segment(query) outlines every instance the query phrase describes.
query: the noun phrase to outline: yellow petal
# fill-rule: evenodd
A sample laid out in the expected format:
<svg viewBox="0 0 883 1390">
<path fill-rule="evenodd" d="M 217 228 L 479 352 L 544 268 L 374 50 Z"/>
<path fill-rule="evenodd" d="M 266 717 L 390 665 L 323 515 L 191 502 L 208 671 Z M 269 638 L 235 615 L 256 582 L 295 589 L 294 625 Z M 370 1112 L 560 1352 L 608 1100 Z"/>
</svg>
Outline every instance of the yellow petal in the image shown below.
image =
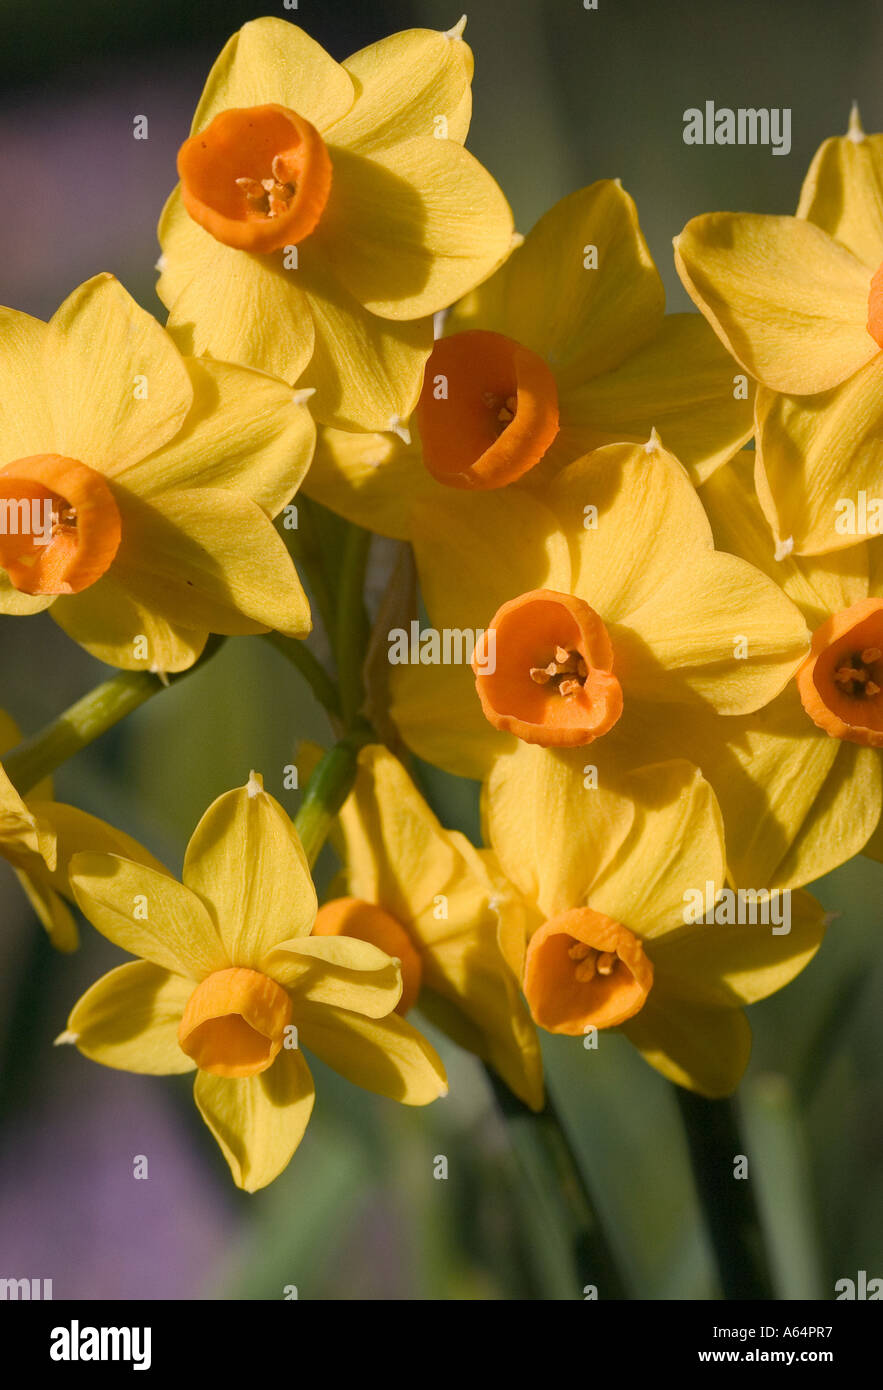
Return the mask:
<svg viewBox="0 0 883 1390">
<path fill-rule="evenodd" d="M 646 441 L 655 427 L 664 446 L 684 464 L 695 484 L 700 482 L 742 447 L 753 432 L 753 384 L 745 384 L 739 368 L 702 317 L 696 314 L 665 315 L 658 334 L 617 368 L 569 389 L 561 398 L 562 429 L 555 446 L 574 459 L 587 449 L 623 440 Z"/>
<path fill-rule="evenodd" d="M 298 380 L 312 356 L 314 336 L 313 321 L 300 270 L 285 267 L 283 253 L 258 257 L 223 245 L 189 218 L 176 188 L 166 204 L 159 225 L 159 238 L 163 248 L 162 271 L 156 287 L 160 299 L 170 310 L 168 328 L 183 353 L 205 356 L 259 369 L 290 384 Z"/>
<path fill-rule="evenodd" d="M 773 390 L 803 395 L 828 390 L 858 370 L 879 350 L 867 330 L 869 269 L 818 227 L 796 218 L 748 214 L 714 213 L 694 218 L 675 241 L 675 262 L 684 285 L 729 350 L 751 375 Z"/>
<path fill-rule="evenodd" d="M 798 887 L 832 870 L 860 851 L 877 822 L 882 798 L 879 753 L 828 737 L 811 724 L 792 681 L 775 701 L 755 714 L 721 721 L 711 710 L 685 710 L 670 730 L 682 753 L 700 766 L 719 798 L 726 826 L 729 869 L 737 884 L 758 887 Z M 645 723 L 634 740 L 646 748 L 656 718 L 650 706 L 640 712 Z"/>
<path fill-rule="evenodd" d="M 120 966 L 102 977 L 79 1000 L 70 1014 L 67 1028 L 78 1048 L 84 1055 L 103 1065 L 132 1072 L 163 1075 L 194 1071 L 195 1064 L 178 1046 L 177 1036 L 183 1010 L 193 990 L 193 981 L 146 961 L 139 961 Z"/>
<path fill-rule="evenodd" d="M 771 528 L 780 539 L 792 538 L 796 553 L 813 554 L 858 545 L 869 535 L 869 522 L 862 524 L 858 510 L 861 491 L 867 500 L 880 497 L 883 465 L 883 353 L 879 352 L 848 380 L 833 389 L 811 397 L 776 395 L 762 389 L 757 396 L 757 486 L 759 499 Z M 883 504 L 879 504 L 877 520 L 871 522 L 878 535 L 883 525 Z"/>
<path fill-rule="evenodd" d="M 184 670 L 193 665 L 205 646 L 208 632 L 184 628 L 155 612 L 152 607 L 136 598 L 122 586 L 112 570 L 80 594 L 58 597 L 52 608 L 52 617 L 65 632 L 99 660 L 122 669 L 142 669 L 169 672 Z"/>
<path fill-rule="evenodd" d="M 661 588 L 686 570 L 694 576 L 696 564 L 705 564 L 714 544 L 708 521 L 689 478 L 677 460 L 654 442 L 652 447 L 632 444 L 610 444 L 570 463 L 543 490 L 543 501 L 570 542 L 574 557 L 573 591 L 585 599 L 607 622 L 620 622 L 653 600 Z M 597 516 L 585 513 L 588 506 L 596 508 Z"/>
<path fill-rule="evenodd" d="M 605 777 L 586 787 L 585 765 L 594 762 L 589 750 L 555 750 L 519 743 L 513 752 L 497 759 L 488 781 L 485 805 L 487 832 L 504 873 L 547 918 L 586 904 L 593 883 L 622 847 L 636 814 L 631 799 Z"/>
<path fill-rule="evenodd" d="M 49 872 L 35 859 L 33 866 L 29 865 L 27 869 L 15 868 L 16 876 L 35 913 L 45 929 L 53 945 L 57 950 L 67 953 L 76 950 L 79 944 L 79 932 L 73 916 L 60 896 L 51 886 Z"/>
<path fill-rule="evenodd" d="M 720 1098 L 731 1094 L 736 1088 L 748 1063 L 751 1049 L 751 1031 L 744 1013 L 735 1009 L 709 1009 L 677 1001 L 655 1000 L 652 991 L 643 1009 L 621 1029 L 643 1055 L 644 1059 L 670 1081 L 710 1098 Z"/>
<path fill-rule="evenodd" d="M 617 367 L 658 333 L 664 312 L 664 290 L 638 223 L 634 202 L 616 181 L 602 180 L 567 196 L 547 212 L 494 277 L 454 310 L 445 328 L 448 334 L 476 327 L 499 331 L 547 359 L 563 391 L 582 385 L 591 377 Z"/>
<path fill-rule="evenodd" d="M 187 369 L 171 338 L 148 312 L 140 308 L 112 275 L 101 274 L 86 282 L 67 298 L 51 319 L 46 340 L 46 371 L 51 384 L 56 451 L 111 476 L 161 447 L 177 434 L 192 404 L 193 390 Z"/>
<path fill-rule="evenodd" d="M 73 855 L 69 871 L 72 891 L 82 911 L 100 933 L 126 951 L 173 972 L 199 980 L 215 970 L 227 968 L 230 964 L 209 914 L 200 898 L 166 873 L 115 855 L 88 851 Z"/>
<path fill-rule="evenodd" d="M 270 1183 L 286 1168 L 305 1133 L 314 1104 L 314 1087 L 308 1067 L 299 1051 L 282 1049 L 272 1066 L 258 1075 L 242 1079 L 227 1078 L 199 1072 L 194 1087 L 194 1097 L 201 1115 L 216 1139 L 229 1166 L 236 1186 L 249 1192 L 257 1191 Z"/>
<path fill-rule="evenodd" d="M 456 1040 L 488 1061 L 529 1105 L 542 1105 L 542 1066 L 535 1031 L 499 944 L 503 891 L 492 878 L 484 860 L 461 834 L 444 830 L 397 759 L 379 745 L 361 750 L 356 783 L 340 814 L 342 853 L 347 870 L 348 891 L 354 896 L 379 905 L 405 928 L 420 954 L 424 986 L 454 1009 L 467 1028 L 454 1027 Z M 420 1008 L 426 1003 L 421 990 Z"/>
<path fill-rule="evenodd" d="M 290 990 L 295 1000 L 295 1010 L 302 999 L 317 1004 L 329 1004 L 373 1018 L 384 1017 L 395 1009 L 402 994 L 401 969 L 386 953 L 368 942 L 348 937 L 305 937 L 284 941 L 263 957 L 263 968 L 266 973 Z"/>
<path fill-rule="evenodd" d="M 21 854 L 35 854 L 51 869 L 56 866 L 56 836 L 50 824 L 37 817 L 33 808 L 24 801 L 4 770 L 0 765 L 0 851 L 12 858 Z M 10 746 L 14 746 L 18 739 L 12 738 Z"/>
<path fill-rule="evenodd" d="M 183 878 L 188 887 L 211 905 L 226 953 L 235 965 L 260 969 L 262 960 L 274 947 L 294 936 L 307 936 L 315 919 L 317 900 L 306 858 L 292 822 L 279 803 L 263 789 L 261 779 L 253 773 L 247 786 L 221 795 L 205 812 L 191 838 L 185 857 Z"/>
<path fill-rule="evenodd" d="M 512 1091 L 534 1110 L 542 1109 L 544 1095 L 542 1057 L 535 1028 L 520 993 L 516 977 L 503 960 L 495 943 L 487 933 L 465 932 L 438 943 L 426 960 L 425 989 L 421 994 L 419 1008 L 425 1013 L 427 999 L 433 992 L 461 1014 L 472 1029 L 469 1039 L 460 1042 L 495 1069 Z M 446 1032 L 443 1015 L 427 1014 Z"/>
<path fill-rule="evenodd" d="M 820 557 L 802 557 L 777 551 L 774 536 L 762 512 L 754 487 L 754 456 L 748 450 L 707 480 L 699 493 L 712 527 L 717 547 L 740 557 L 770 576 L 802 610 L 811 629 L 815 629 L 833 613 L 869 596 L 868 546 L 858 545 Z"/>
<path fill-rule="evenodd" d="M 402 665 L 394 667 L 391 683 L 391 717 L 405 743 L 419 757 L 458 776 L 482 780 L 488 773 L 496 757 L 511 751 L 516 741 L 514 737 L 497 731 L 484 716 L 476 691 L 473 672 L 468 665 Z"/>
<path fill-rule="evenodd" d="M 612 628 L 616 672 L 625 693 L 626 706 L 634 699 L 673 702 L 703 699 L 723 713 L 733 714 L 761 706 L 780 691 L 806 654 L 810 637 L 800 612 L 773 582 L 742 560 L 714 551 L 712 532 L 697 495 L 677 461 L 661 449 L 627 445 L 605 447 L 564 469 L 547 489 L 547 500 L 578 550 L 579 564 L 574 591 L 594 608 Z M 580 523 L 587 500 L 597 508 L 597 526 L 587 529 Z"/>
<path fill-rule="evenodd" d="M 0 466 L 20 458 L 55 451 L 56 447 L 51 404 L 54 383 L 44 370 L 48 327 L 42 321 L 6 307 L 0 311 L 0 435 Z"/>
<path fill-rule="evenodd" d="M 119 497 L 124 533 L 111 573 L 139 602 L 172 622 L 223 633 L 246 633 L 271 628 L 293 636 L 305 636 L 311 625 L 308 602 L 283 541 L 258 505 L 236 492 L 211 487 L 166 493 L 145 503 L 129 494 Z"/>
<path fill-rule="evenodd" d="M 332 193 L 317 235 L 334 274 L 359 303 L 374 313 L 397 321 L 424 317 L 450 305 L 493 272 L 510 250 L 513 228 L 511 209 L 494 179 L 474 157 L 454 141 L 427 137 L 415 138 L 367 157 L 333 144 L 330 150 L 334 169 Z"/>
<path fill-rule="evenodd" d="M 299 1004 L 295 1016 L 300 1043 L 338 1073 L 357 1086 L 409 1105 L 424 1105 L 447 1093 L 447 1082 L 443 1064 L 433 1048 L 413 1026 L 394 1012 L 384 1019 L 371 1019 L 328 1005 Z"/>
<path fill-rule="evenodd" d="M 249 496 L 272 518 L 290 501 L 310 465 L 315 439 L 315 426 L 307 406 L 284 384 L 257 372 L 209 360 L 184 359 L 195 390 L 192 407 L 178 435 L 160 451 L 117 475 L 119 482 L 135 493 L 148 497 L 179 488 L 213 487 L 229 488 Z"/>
<path fill-rule="evenodd" d="M 441 489 L 423 465 L 420 449 L 415 438 L 409 446 L 391 433 L 357 433 L 334 429 L 325 429 L 319 432 L 315 456 L 304 484 L 304 493 L 342 516 L 380 534 L 404 540 L 410 537 L 410 511 L 414 501 L 440 496 Z"/>
<path fill-rule="evenodd" d="M 614 637 L 618 673 L 625 692 L 645 700 L 689 701 L 691 694 L 709 703 L 722 714 L 734 715 L 760 708 L 780 693 L 807 653 L 809 634 L 800 611 L 768 578 L 735 557 L 715 552 L 707 565 L 697 565 L 691 575 L 682 570 L 657 597 L 629 616 L 629 632 L 620 631 Z"/>
<path fill-rule="evenodd" d="M 821 945 L 825 930 L 825 914 L 820 904 L 808 893 L 798 892 L 765 904 L 749 899 L 742 904 L 743 924 L 695 923 L 660 939 L 653 947 L 654 985 L 667 999 L 679 999 L 706 1007 L 733 1008 L 757 1002 L 784 987 L 804 969 Z"/>
<path fill-rule="evenodd" d="M 355 95 L 353 82 L 345 70 L 301 28 L 277 17 L 263 17 L 247 23 L 229 39 L 212 68 L 193 120 L 192 133 L 199 131 L 222 110 L 272 103 L 288 107 L 307 119 L 320 130 L 324 130 L 348 112 Z"/>
<path fill-rule="evenodd" d="M 683 925 L 687 891 L 704 888 L 709 882 L 720 888 L 725 874 L 724 828 L 720 810 L 711 786 L 689 762 L 674 760 L 637 769 L 628 780 L 635 800 L 635 816 L 631 829 L 616 857 L 591 886 L 588 905 L 624 925 L 643 938 L 654 940 Z"/>
<path fill-rule="evenodd" d="M 301 256 L 302 282 L 309 309 L 314 337 L 311 359 L 305 365 L 298 385 L 316 391 L 309 405 L 317 421 L 343 429 L 383 431 L 410 417 L 421 390 L 425 363 L 433 344 L 432 318 L 396 323 L 367 312 L 334 274 L 317 239 L 315 243 L 306 242 Z M 382 253 L 388 262 L 390 255 L 388 248 Z"/>
<path fill-rule="evenodd" d="M 342 65 L 352 78 L 358 95 L 351 109 L 328 133 L 336 145 L 345 145 L 364 153 L 380 150 L 418 136 L 449 138 L 462 144 L 467 134 L 471 112 L 470 87 L 473 70 L 472 51 L 462 39 L 429 29 L 411 29 L 391 35 L 347 58 Z M 438 121 L 441 116 L 447 124 L 443 128 Z M 440 128 L 446 133 L 435 136 Z"/>
<path fill-rule="evenodd" d="M 843 245 L 874 272 L 883 260 L 883 135 L 866 136 L 858 131 L 851 135 L 825 140 L 814 157 L 802 186 L 797 216 L 814 223 Z"/>
<path fill-rule="evenodd" d="M 500 491 L 439 497 L 415 503 L 412 516 L 415 551 L 423 595 L 431 621 L 440 629 L 484 630 L 503 602 L 538 587 L 570 592 L 571 566 L 567 542 L 553 514 L 534 495 L 510 487 Z M 580 504 L 577 523 L 581 525 L 583 512 Z M 456 565 L 451 564 L 451 555 L 457 555 Z"/>
<path fill-rule="evenodd" d="M 883 862 L 883 822 L 879 821 L 876 828 L 864 846 L 862 852 L 869 857 L 879 862 Z"/>
<path fill-rule="evenodd" d="M 42 788 L 35 788 L 28 803 L 40 823 L 51 827 L 56 843 L 56 863 L 51 875 L 51 884 L 59 891 L 71 895 L 68 880 L 70 861 L 75 854 L 86 851 L 111 854 L 144 865 L 158 873 L 169 875 L 164 866 L 133 838 L 100 819 L 73 806 L 42 799 Z"/>
<path fill-rule="evenodd" d="M 341 810 L 340 817 L 351 894 L 381 905 L 398 922 L 407 926 L 416 944 L 425 947 L 452 932 L 454 923 L 471 921 L 486 905 L 492 889 L 483 869 L 465 840 L 445 831 L 397 759 L 385 749 L 376 744 L 360 751 L 356 786 Z M 447 918 L 439 918 L 435 912 L 440 894 L 446 900 Z"/>
<path fill-rule="evenodd" d="M 45 610 L 55 602 L 55 595 L 28 595 L 20 592 L 12 584 L 5 571 L 0 570 L 0 613 L 12 616 L 29 616 Z"/>
</svg>

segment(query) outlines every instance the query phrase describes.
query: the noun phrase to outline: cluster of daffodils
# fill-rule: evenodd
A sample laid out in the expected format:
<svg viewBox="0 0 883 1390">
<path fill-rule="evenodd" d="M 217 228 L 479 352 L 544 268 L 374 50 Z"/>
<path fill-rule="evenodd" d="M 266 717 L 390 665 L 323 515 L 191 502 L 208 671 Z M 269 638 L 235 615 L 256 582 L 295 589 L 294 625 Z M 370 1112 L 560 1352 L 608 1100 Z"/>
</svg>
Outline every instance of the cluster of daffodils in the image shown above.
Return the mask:
<svg viewBox="0 0 883 1390">
<path fill-rule="evenodd" d="M 447 1092 L 444 1064 L 421 1030 L 425 1023 L 481 1058 L 528 1108 L 544 1106 L 541 1031 L 588 1039 L 619 1029 L 664 1077 L 711 1098 L 734 1091 L 751 1051 L 744 1007 L 787 985 L 819 949 L 826 918 L 805 886 L 861 851 L 883 857 L 883 198 L 883 136 L 828 139 L 811 164 L 795 218 L 719 213 L 694 218 L 674 241 L 677 271 L 700 313 L 666 314 L 662 282 L 621 182 L 604 179 L 565 197 L 523 238 L 494 179 L 466 149 L 473 63 L 462 29 L 397 33 L 340 63 L 286 20 L 249 22 L 218 56 L 177 159 L 180 181 L 161 215 L 158 294 L 169 311 L 165 329 L 106 274 L 74 290 L 48 324 L 3 309 L 0 348 L 0 613 L 50 616 L 95 658 L 125 671 L 186 672 L 214 634 L 308 636 L 312 614 L 293 560 L 296 497 L 412 548 L 426 617 L 451 659 L 389 666 L 382 720 L 365 706 L 343 732 L 360 746 L 355 773 L 327 817 L 341 870 L 320 906 L 299 832 L 257 773 L 210 805 L 189 842 L 180 879 L 122 832 L 0 772 L 0 846 L 57 947 L 77 947 L 74 902 L 91 926 L 130 955 L 75 1003 L 60 1040 L 106 1066 L 149 1074 L 195 1073 L 195 1101 L 241 1188 L 256 1191 L 287 1167 L 313 1110 L 312 1054 L 356 1085 L 407 1104 L 424 1105 Z M 420 792 L 418 758 L 481 784 L 483 845 L 442 826 Z M 0 756 L 21 740 L 12 719 L 0 714 Z M 335 596 L 337 556 L 325 548 L 327 592 Z"/>
</svg>

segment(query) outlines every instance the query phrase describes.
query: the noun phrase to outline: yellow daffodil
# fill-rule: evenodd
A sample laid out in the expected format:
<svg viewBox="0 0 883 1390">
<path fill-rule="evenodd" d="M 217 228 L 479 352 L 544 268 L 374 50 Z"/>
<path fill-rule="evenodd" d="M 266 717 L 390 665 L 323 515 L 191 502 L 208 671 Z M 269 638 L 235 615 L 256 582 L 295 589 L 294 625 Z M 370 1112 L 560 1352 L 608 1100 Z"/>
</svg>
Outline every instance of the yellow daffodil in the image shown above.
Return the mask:
<svg viewBox="0 0 883 1390">
<path fill-rule="evenodd" d="M 107 274 L 86 282 L 64 302 L 48 324 L 11 310 L 0 311 L 0 614 L 32 614 L 48 608 L 59 625 L 97 658 L 125 669 L 182 670 L 195 662 L 210 632 L 237 634 L 275 629 L 301 637 L 311 628 L 308 604 L 290 558 L 271 521 L 291 499 L 310 461 L 315 434 L 309 413 L 281 383 L 242 368 L 182 357 L 169 335 Z"/>
<path fill-rule="evenodd" d="M 883 410 L 883 135 L 866 136 L 854 111 L 847 136 L 824 141 L 805 178 L 796 217 L 727 213 L 708 214 L 691 220 L 675 242 L 677 266 L 685 287 L 727 348 L 760 384 L 756 399 L 757 489 L 764 514 L 780 544 L 790 544 L 800 554 L 816 554 L 847 547 L 883 530 L 881 419 Z M 880 502 L 875 527 L 856 526 L 856 512 L 868 509 L 869 502 Z"/>
<path fill-rule="evenodd" d="M 724 814 L 731 873 L 736 881 L 782 888 L 811 882 L 861 851 L 879 822 L 883 800 L 880 753 L 883 742 L 883 539 L 816 558 L 784 555 L 776 559 L 773 541 L 752 487 L 750 457 L 743 456 L 717 472 L 700 491 L 719 546 L 763 569 L 801 609 L 814 634 L 810 652 L 793 679 L 764 709 L 723 721 L 701 709 L 684 733 L 683 754 L 698 764 L 715 789 Z M 640 738 L 644 746 L 661 748 L 650 720 L 646 720 Z"/>
<path fill-rule="evenodd" d="M 322 503 L 387 535 L 410 538 L 413 503 L 450 502 L 451 488 L 470 493 L 522 483 L 540 489 L 561 467 L 590 450 L 610 442 L 647 440 L 653 427 L 699 482 L 741 447 L 751 434 L 753 388 L 698 314 L 664 314 L 664 290 L 639 226 L 635 204 L 617 181 L 600 181 L 563 199 L 544 216 L 493 277 L 454 307 L 427 363 L 422 394 L 405 438 L 390 434 L 356 435 L 333 429 L 322 431 L 306 489 Z"/>
<path fill-rule="evenodd" d="M 825 920 L 819 905 L 805 892 L 777 902 L 757 892 L 740 897 L 724 888 L 725 850 L 721 816 L 711 788 L 690 763 L 674 761 L 636 769 L 616 791 L 602 784 L 587 787 L 580 755 L 522 745 L 496 762 L 486 790 L 486 817 L 489 836 L 502 867 L 526 899 L 531 913 L 526 940 L 508 942 L 509 961 L 521 981 L 536 1022 L 549 1031 L 583 1037 L 585 1046 L 603 1046 L 602 1030 L 619 1027 L 653 1066 L 672 1081 L 712 1098 L 734 1091 L 748 1061 L 751 1032 L 742 1007 L 781 989 L 809 962 L 821 942 Z"/>
<path fill-rule="evenodd" d="M 403 989 L 399 964 L 373 944 L 343 936 L 332 939 L 310 936 L 316 913 L 316 896 L 301 844 L 287 815 L 253 773 L 246 787 L 222 795 L 205 813 L 188 846 L 181 883 L 163 870 L 111 854 L 78 854 L 71 863 L 70 880 L 80 908 L 104 936 L 140 959 L 105 974 L 75 1005 L 60 1041 L 75 1043 L 84 1055 L 111 1067 L 148 1074 L 197 1073 L 193 1096 L 223 1153 L 238 1186 L 252 1192 L 268 1184 L 285 1168 L 301 1140 L 313 1107 L 314 1089 L 301 1044 L 357 1085 L 411 1105 L 426 1104 L 447 1091 L 443 1066 L 427 1041 L 394 1011 Z"/>
<path fill-rule="evenodd" d="M 54 800 L 51 781 L 47 779 L 21 798 L 0 764 L 0 855 L 11 865 L 34 911 L 57 949 L 68 952 L 76 949 L 79 939 L 75 921 L 64 900 L 73 898 L 67 872 L 71 856 L 81 851 L 101 851 L 125 855 L 159 867 L 149 854 L 131 838 L 92 815 Z M 0 757 L 18 743 L 21 735 L 17 725 L 4 711 L 0 710 Z"/>
<path fill-rule="evenodd" d="M 313 935 L 354 936 L 371 942 L 401 961 L 403 992 L 397 1009 L 404 1015 L 415 1004 L 461 1045 L 490 1063 L 514 1093 L 536 1110 L 543 1105 L 542 1063 L 535 1032 L 498 943 L 523 930 L 521 904 L 499 887 L 499 874 L 491 856 L 477 852 L 462 833 L 444 830 L 394 755 L 378 745 L 362 749 L 355 786 L 341 812 L 338 842 L 345 869 L 346 895 L 332 899 L 319 909 Z"/>
<path fill-rule="evenodd" d="M 188 351 L 253 366 L 316 392 L 312 404 L 318 419 L 345 428 L 378 430 L 411 413 L 419 394 L 424 363 L 432 347 L 432 317 L 491 273 L 511 248 L 512 212 L 494 180 L 463 147 L 471 113 L 472 56 L 458 26 L 447 34 L 418 29 L 392 35 L 338 64 L 300 28 L 274 17 L 248 23 L 232 37 L 214 65 L 178 161 L 181 182 L 165 208 L 158 231 L 163 250 L 158 292 L 170 310 L 169 326 Z"/>
<path fill-rule="evenodd" d="M 648 722 L 665 744 L 666 756 L 681 755 L 683 738 L 702 708 L 728 716 L 760 709 L 780 692 L 806 655 L 810 636 L 800 611 L 772 580 L 744 560 L 715 550 L 710 525 L 687 473 L 653 438 L 646 446 L 608 445 L 571 464 L 548 483 L 541 499 L 518 491 L 473 495 L 469 511 L 435 501 L 418 516 L 416 554 L 429 619 L 436 633 L 435 665 L 431 648 L 394 667 L 392 714 L 406 742 L 423 757 L 461 775 L 480 777 L 519 740 L 555 747 L 593 747 L 584 757 L 646 762 L 641 745 Z M 471 665 L 466 649 L 470 635 L 475 644 Z"/>
</svg>

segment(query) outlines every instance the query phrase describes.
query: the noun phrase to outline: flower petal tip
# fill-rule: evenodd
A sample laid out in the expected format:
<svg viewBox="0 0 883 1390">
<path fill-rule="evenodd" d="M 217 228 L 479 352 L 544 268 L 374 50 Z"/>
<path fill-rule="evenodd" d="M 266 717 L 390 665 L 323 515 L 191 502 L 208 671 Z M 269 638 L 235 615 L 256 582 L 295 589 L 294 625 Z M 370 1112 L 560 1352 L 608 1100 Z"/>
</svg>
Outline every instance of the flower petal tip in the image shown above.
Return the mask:
<svg viewBox="0 0 883 1390">
<path fill-rule="evenodd" d="M 513 231 L 510 242 L 510 251 L 513 251 L 522 246 L 525 240 L 525 236 L 517 231 Z"/>
<path fill-rule="evenodd" d="M 79 1034 L 70 1030 L 64 1030 L 54 1039 L 53 1046 L 68 1045 L 73 1045 L 78 1042 Z"/>
<path fill-rule="evenodd" d="M 308 400 L 316 394 L 316 388 L 299 388 L 292 391 L 292 400 L 295 405 L 300 406 L 305 405 Z"/>
<path fill-rule="evenodd" d="M 452 28 L 444 32 L 444 37 L 452 41 L 461 39 L 465 30 L 467 22 L 467 16 L 464 14 Z"/>
<path fill-rule="evenodd" d="M 252 770 L 250 773 L 248 782 L 246 785 L 247 796 L 252 799 L 264 792 L 262 775 Z"/>
<path fill-rule="evenodd" d="M 397 435 L 406 445 L 410 445 L 411 441 L 411 433 L 407 426 L 402 422 L 398 416 L 392 416 L 387 424 L 385 432 Z"/>
<path fill-rule="evenodd" d="M 856 143 L 861 143 L 867 138 L 862 123 L 857 101 L 853 100 L 850 112 L 849 122 L 847 134 L 847 138 Z"/>
<path fill-rule="evenodd" d="M 155 270 L 161 275 L 166 269 L 167 263 L 165 254 L 163 252 L 159 257 L 155 264 Z"/>
<path fill-rule="evenodd" d="M 654 425 L 651 429 L 651 433 L 648 441 L 644 444 L 643 449 L 645 454 L 651 455 L 659 451 L 661 444 L 658 434 Z"/>
<path fill-rule="evenodd" d="M 789 537 L 783 540 L 777 539 L 776 544 L 774 557 L 777 562 L 783 560 L 791 555 L 794 549 L 794 537 Z"/>
<path fill-rule="evenodd" d="M 157 663 L 153 663 L 149 669 L 151 674 L 156 675 L 164 687 L 169 687 L 170 683 L 168 673 L 163 669 L 159 667 Z"/>
</svg>

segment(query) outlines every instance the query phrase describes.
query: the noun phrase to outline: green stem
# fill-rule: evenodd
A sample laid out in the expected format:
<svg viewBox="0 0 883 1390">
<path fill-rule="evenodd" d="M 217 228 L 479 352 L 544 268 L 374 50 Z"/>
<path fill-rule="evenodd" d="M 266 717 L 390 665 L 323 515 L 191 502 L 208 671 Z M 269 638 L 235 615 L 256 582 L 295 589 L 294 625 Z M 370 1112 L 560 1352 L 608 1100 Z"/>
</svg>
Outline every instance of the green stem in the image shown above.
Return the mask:
<svg viewBox="0 0 883 1390">
<path fill-rule="evenodd" d="M 304 522 L 296 530 L 283 532 L 286 544 L 298 570 L 305 577 L 319 611 L 324 626 L 329 638 L 333 639 L 335 605 L 325 572 L 322 554 L 320 528 L 316 504 L 300 492 L 297 499 L 299 522 Z"/>
<path fill-rule="evenodd" d="M 353 786 L 357 770 L 359 749 L 370 739 L 370 731 L 364 728 L 351 733 L 326 752 L 315 768 L 306 787 L 302 803 L 295 819 L 295 826 L 303 846 L 310 868 L 314 865 L 334 820 Z"/>
<path fill-rule="evenodd" d="M 586 1286 L 595 1286 L 599 1300 L 622 1300 L 628 1297 L 626 1286 L 563 1124 L 550 1097 L 541 1113 L 533 1112 L 512 1093 L 490 1068 L 485 1067 L 520 1167 L 534 1194 L 544 1240 L 555 1240 L 571 1257 L 572 1268 L 568 1286 L 573 1288 L 573 1297 L 583 1299 Z"/>
<path fill-rule="evenodd" d="M 335 641 L 338 675 L 343 717 L 347 727 L 351 727 L 361 709 L 364 698 L 363 668 L 369 635 L 369 626 L 363 598 L 365 574 L 372 533 L 351 524 L 347 529 L 338 583 L 338 605 Z"/>
<path fill-rule="evenodd" d="M 310 686 L 317 700 L 334 719 L 340 719 L 341 707 L 338 692 L 328 673 L 309 648 L 300 640 L 287 637 L 274 631 L 263 634 L 268 643 L 277 649 L 300 673 Z"/>
<path fill-rule="evenodd" d="M 224 641 L 222 637 L 210 637 L 199 660 L 185 671 L 169 674 L 164 680 L 149 671 L 123 671 L 94 688 L 41 730 L 24 740 L 2 758 L 3 768 L 20 795 L 24 795 L 59 766 L 91 743 L 153 696 L 194 671 L 213 655 Z"/>
<path fill-rule="evenodd" d="M 709 1236 L 716 1256 L 722 1294 L 726 1300 L 773 1300 L 775 1295 L 751 1176 L 736 1177 L 735 1168 L 737 1157 L 746 1155 L 734 1101 L 730 1099 L 708 1100 L 680 1087 L 674 1087 L 685 1128 L 695 1180 Z"/>
</svg>

